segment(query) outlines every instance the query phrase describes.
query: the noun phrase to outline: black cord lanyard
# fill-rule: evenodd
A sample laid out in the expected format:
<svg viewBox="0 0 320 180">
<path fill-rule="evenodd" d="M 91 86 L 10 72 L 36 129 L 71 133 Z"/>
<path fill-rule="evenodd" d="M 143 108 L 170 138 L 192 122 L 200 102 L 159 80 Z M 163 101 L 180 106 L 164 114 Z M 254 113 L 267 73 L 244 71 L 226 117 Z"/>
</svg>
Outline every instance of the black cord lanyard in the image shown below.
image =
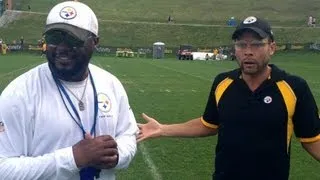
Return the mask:
<svg viewBox="0 0 320 180">
<path fill-rule="evenodd" d="M 61 98 L 63 101 L 65 107 L 75 123 L 77 124 L 82 131 L 84 139 L 86 132 L 83 126 L 81 119 L 77 110 L 71 100 L 70 97 L 66 91 L 65 87 L 64 87 L 59 79 L 53 74 L 52 74 L 60 94 Z M 94 96 L 94 121 L 90 131 L 90 134 L 95 137 L 96 135 L 96 129 L 95 129 L 97 118 L 98 113 L 98 109 L 97 94 L 95 85 L 90 71 L 89 69 L 89 74 L 88 74 L 90 78 L 91 84 L 93 88 Z M 64 95 L 72 109 L 78 120 L 74 117 L 67 106 L 67 105 L 63 97 Z"/>
</svg>

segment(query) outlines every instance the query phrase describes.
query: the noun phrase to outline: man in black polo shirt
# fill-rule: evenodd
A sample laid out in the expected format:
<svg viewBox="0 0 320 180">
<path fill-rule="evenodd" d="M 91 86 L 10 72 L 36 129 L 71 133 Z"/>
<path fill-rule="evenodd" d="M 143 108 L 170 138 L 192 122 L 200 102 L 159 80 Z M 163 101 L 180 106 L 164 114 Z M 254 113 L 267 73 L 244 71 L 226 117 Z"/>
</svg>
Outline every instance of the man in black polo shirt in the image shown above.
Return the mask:
<svg viewBox="0 0 320 180">
<path fill-rule="evenodd" d="M 200 137 L 218 134 L 218 143 L 216 147 L 215 170 L 212 179 L 221 180 L 232 180 L 236 179 L 255 180 L 287 180 L 289 176 L 290 154 L 290 147 L 291 139 L 293 132 L 299 138 L 305 150 L 309 152 L 314 158 L 320 161 L 320 123 L 317 106 L 313 96 L 305 80 L 300 77 L 291 75 L 271 64 L 269 62 L 276 49 L 273 33 L 268 22 L 262 19 L 251 16 L 239 24 L 232 36 L 234 43 L 235 53 L 240 68 L 220 74 L 214 80 L 203 116 L 180 124 L 163 125 L 143 113 L 143 117 L 149 122 L 145 124 L 139 124 L 140 132 L 138 136 L 138 141 L 161 136 Z"/>
</svg>

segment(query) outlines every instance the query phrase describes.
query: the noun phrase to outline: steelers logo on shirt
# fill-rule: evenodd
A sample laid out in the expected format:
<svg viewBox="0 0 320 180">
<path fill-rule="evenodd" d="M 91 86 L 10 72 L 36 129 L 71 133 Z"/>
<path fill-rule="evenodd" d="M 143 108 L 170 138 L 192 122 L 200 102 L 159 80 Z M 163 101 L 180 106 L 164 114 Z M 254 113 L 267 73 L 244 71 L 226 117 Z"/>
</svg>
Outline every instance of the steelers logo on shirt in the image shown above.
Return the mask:
<svg viewBox="0 0 320 180">
<path fill-rule="evenodd" d="M 272 98 L 270 96 L 266 96 L 264 99 L 264 103 L 269 104 L 272 102 Z"/>
<path fill-rule="evenodd" d="M 111 108 L 112 105 L 111 104 L 110 98 L 105 94 L 104 93 L 100 93 L 96 96 L 98 96 L 98 106 L 99 110 L 101 110 L 103 112 L 109 112 Z"/>
</svg>

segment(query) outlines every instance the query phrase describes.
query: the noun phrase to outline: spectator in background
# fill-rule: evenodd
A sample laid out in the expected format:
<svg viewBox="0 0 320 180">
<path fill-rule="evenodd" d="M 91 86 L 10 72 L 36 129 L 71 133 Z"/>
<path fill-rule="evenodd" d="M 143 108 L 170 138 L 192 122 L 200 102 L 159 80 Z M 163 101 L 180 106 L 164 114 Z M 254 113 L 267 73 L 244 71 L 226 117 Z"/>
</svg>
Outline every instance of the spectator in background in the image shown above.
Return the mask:
<svg viewBox="0 0 320 180">
<path fill-rule="evenodd" d="M 2 41 L 1 46 L 1 51 L 2 55 L 6 55 L 8 48 L 8 47 L 4 41 Z"/>
<path fill-rule="evenodd" d="M 219 50 L 216 48 L 214 48 L 213 53 L 213 60 L 216 60 L 217 54 L 218 56 Z"/>
<path fill-rule="evenodd" d="M 206 54 L 205 56 L 205 60 L 209 60 L 210 58 L 209 54 Z"/>
<path fill-rule="evenodd" d="M 20 41 L 21 50 L 25 49 L 24 48 L 24 38 L 25 37 L 21 36 Z"/>
<path fill-rule="evenodd" d="M 171 16 L 170 14 L 168 17 L 168 21 L 167 19 L 168 23 L 172 23 L 173 22 L 173 18 Z"/>
<path fill-rule="evenodd" d="M 311 16 L 308 17 L 307 25 L 310 27 L 312 27 L 312 25 L 313 17 Z"/>
<path fill-rule="evenodd" d="M 312 17 L 312 27 L 316 27 L 316 18 L 314 17 Z"/>
<path fill-rule="evenodd" d="M 233 47 L 229 49 L 229 54 L 230 60 L 233 60 L 231 61 L 236 60 L 235 52 L 235 48 Z"/>
<path fill-rule="evenodd" d="M 228 20 L 227 25 L 230 26 L 235 27 L 237 25 L 236 21 L 234 17 L 232 17 Z"/>
<path fill-rule="evenodd" d="M 2 52 L 2 45 L 3 41 L 0 37 L 0 55 Z"/>
</svg>

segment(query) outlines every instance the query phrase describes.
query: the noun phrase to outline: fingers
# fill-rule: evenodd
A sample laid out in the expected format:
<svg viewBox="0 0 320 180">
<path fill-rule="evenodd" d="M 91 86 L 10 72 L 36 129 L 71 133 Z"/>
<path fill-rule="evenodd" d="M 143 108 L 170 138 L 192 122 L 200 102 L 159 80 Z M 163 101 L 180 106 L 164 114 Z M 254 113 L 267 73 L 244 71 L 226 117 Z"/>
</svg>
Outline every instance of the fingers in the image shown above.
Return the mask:
<svg viewBox="0 0 320 180">
<path fill-rule="evenodd" d="M 149 122 L 150 121 L 154 119 L 148 116 L 144 113 L 142 113 L 142 115 L 143 119 L 144 119 Z"/>
<path fill-rule="evenodd" d="M 138 135 L 137 140 L 138 144 L 139 143 L 146 139 L 146 137 L 142 134 L 140 135 Z"/>
<path fill-rule="evenodd" d="M 137 136 L 141 134 L 145 131 L 145 128 L 146 124 L 137 124 L 138 128 L 138 132 L 137 130 L 136 135 Z"/>
<path fill-rule="evenodd" d="M 100 159 L 100 163 L 96 165 L 100 166 L 101 169 L 109 169 L 115 167 L 118 163 L 118 155 L 115 155 L 111 156 L 105 156 Z"/>
<path fill-rule="evenodd" d="M 98 147 L 96 148 L 100 147 L 105 149 L 110 148 L 117 148 L 117 143 L 113 138 L 112 136 L 108 135 L 101 135 L 103 136 L 98 136 L 94 138 L 93 137 L 90 139 L 94 146 Z M 88 136 L 86 136 L 86 138 L 91 138 Z"/>
<path fill-rule="evenodd" d="M 95 138 L 96 141 L 100 141 L 98 142 L 104 145 L 102 146 L 105 148 L 117 148 L 117 143 L 113 138 L 112 136 L 108 135 L 101 135 L 103 136 L 99 136 Z"/>
<path fill-rule="evenodd" d="M 105 164 L 110 163 L 116 162 L 118 160 L 118 156 L 116 153 L 115 155 L 107 156 L 105 156 L 101 157 L 101 162 Z"/>
<path fill-rule="evenodd" d="M 85 139 L 93 139 L 93 137 L 88 133 L 85 134 Z"/>
<path fill-rule="evenodd" d="M 142 133 L 139 133 L 136 137 L 137 143 L 139 143 L 149 138 L 153 138 L 151 136 L 147 136 Z"/>
<path fill-rule="evenodd" d="M 107 148 L 105 149 L 110 148 L 117 148 L 117 144 L 116 141 L 112 140 L 110 141 L 108 141 L 104 142 L 104 148 Z"/>
<path fill-rule="evenodd" d="M 102 140 L 103 141 L 107 141 L 114 140 L 114 138 L 112 136 L 108 135 L 101 135 L 103 136 L 98 136 L 94 139 Z"/>
<path fill-rule="evenodd" d="M 102 149 L 101 153 L 103 157 L 106 156 L 111 156 L 118 155 L 118 149 L 116 148 L 107 148 L 103 150 Z"/>
<path fill-rule="evenodd" d="M 144 113 L 142 113 L 142 115 L 143 119 L 144 119 L 148 122 L 152 121 L 155 119 L 151 118 Z M 137 124 L 137 125 L 140 131 L 142 129 L 140 128 L 144 128 L 142 127 L 146 124 L 138 123 Z"/>
</svg>

